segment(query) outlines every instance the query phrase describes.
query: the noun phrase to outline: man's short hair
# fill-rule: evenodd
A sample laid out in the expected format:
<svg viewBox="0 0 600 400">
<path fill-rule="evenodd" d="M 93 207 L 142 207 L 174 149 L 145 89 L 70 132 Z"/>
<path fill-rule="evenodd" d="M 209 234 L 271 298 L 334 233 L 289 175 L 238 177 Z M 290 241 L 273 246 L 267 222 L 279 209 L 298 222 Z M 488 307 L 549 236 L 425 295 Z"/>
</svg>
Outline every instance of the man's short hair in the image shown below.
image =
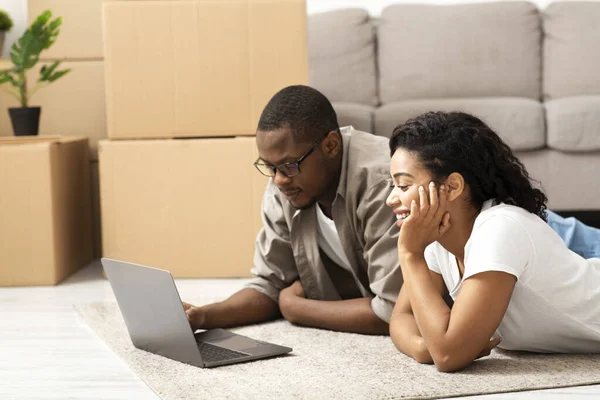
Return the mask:
<svg viewBox="0 0 600 400">
<path fill-rule="evenodd" d="M 258 124 L 258 131 L 266 132 L 289 127 L 293 135 L 296 143 L 315 142 L 323 137 L 331 131 L 340 131 L 336 113 L 328 99 L 316 89 L 302 85 L 295 85 L 284 88 L 273 96 L 263 111 Z"/>
</svg>

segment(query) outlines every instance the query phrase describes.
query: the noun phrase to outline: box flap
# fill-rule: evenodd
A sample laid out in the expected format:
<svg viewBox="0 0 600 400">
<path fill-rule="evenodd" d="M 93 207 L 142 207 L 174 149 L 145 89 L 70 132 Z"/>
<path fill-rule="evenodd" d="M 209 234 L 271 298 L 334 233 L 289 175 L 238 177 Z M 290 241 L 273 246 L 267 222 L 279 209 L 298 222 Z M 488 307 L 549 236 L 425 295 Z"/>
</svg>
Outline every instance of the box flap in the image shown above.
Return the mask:
<svg viewBox="0 0 600 400">
<path fill-rule="evenodd" d="M 68 143 L 82 141 L 86 141 L 89 139 L 85 137 L 64 137 L 57 135 L 49 135 L 47 136 L 23 136 L 17 137 L 13 136 L 7 137 L 0 137 L 0 145 L 30 144 L 49 143 L 54 143 L 58 144 L 63 143 Z"/>
</svg>

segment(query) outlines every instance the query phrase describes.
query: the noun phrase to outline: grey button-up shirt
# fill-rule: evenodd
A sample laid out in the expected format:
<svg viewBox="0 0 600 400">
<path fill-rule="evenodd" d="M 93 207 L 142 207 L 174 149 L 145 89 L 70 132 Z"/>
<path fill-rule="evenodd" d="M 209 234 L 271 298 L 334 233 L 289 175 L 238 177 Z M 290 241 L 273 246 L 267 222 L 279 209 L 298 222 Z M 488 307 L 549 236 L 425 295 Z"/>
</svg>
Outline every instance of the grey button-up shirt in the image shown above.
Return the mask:
<svg viewBox="0 0 600 400">
<path fill-rule="evenodd" d="M 319 247 L 316 205 L 306 210 L 297 210 L 287 201 L 274 184 L 270 181 L 263 197 L 262 206 L 263 229 L 258 233 L 252 272 L 255 278 L 246 286 L 257 290 L 277 302 L 281 290 L 300 278 L 307 298 L 330 301 L 362 297 L 372 297 L 371 306 L 375 314 L 388 323 L 403 280 L 397 254 L 398 229 L 395 216 L 385 201 L 390 192 L 389 157 L 388 139 L 355 130 L 351 127 L 342 128 L 343 150 L 341 177 L 332 209 L 332 215 L 343 248 L 352 268 L 351 272 L 333 263 Z"/>
</svg>

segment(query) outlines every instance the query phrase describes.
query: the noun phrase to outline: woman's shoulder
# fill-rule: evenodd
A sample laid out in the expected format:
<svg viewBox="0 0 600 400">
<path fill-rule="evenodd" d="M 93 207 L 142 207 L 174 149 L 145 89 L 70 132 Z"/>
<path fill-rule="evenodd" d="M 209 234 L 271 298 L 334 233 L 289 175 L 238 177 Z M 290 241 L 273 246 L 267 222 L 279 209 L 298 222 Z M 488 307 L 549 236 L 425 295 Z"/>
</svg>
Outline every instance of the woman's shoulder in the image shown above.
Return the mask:
<svg viewBox="0 0 600 400">
<path fill-rule="evenodd" d="M 508 204 L 486 201 L 479 215 L 476 219 L 468 245 L 469 249 L 476 252 L 493 252 L 497 250 L 511 253 L 518 249 L 523 255 L 536 253 L 537 246 L 546 241 L 555 234 L 545 221 L 536 214 L 530 212 L 520 207 Z"/>
<path fill-rule="evenodd" d="M 534 238 L 539 237 L 544 231 L 545 222 L 535 214 L 529 212 L 517 206 L 487 201 L 484 205 L 475 222 L 472 233 L 465 247 L 465 279 L 478 273 L 488 271 L 501 271 L 513 275 L 525 283 L 529 275 L 523 276 L 527 271 L 531 271 L 533 261 L 537 252 Z"/>
<path fill-rule="evenodd" d="M 520 207 L 503 203 L 499 203 L 494 200 L 489 200 L 484 203 L 481 211 L 475 221 L 474 230 L 478 229 L 485 225 L 488 226 L 492 225 L 500 227 L 504 226 L 510 229 L 519 227 L 528 230 L 541 224 L 543 225 L 547 224 L 538 216 Z"/>
</svg>

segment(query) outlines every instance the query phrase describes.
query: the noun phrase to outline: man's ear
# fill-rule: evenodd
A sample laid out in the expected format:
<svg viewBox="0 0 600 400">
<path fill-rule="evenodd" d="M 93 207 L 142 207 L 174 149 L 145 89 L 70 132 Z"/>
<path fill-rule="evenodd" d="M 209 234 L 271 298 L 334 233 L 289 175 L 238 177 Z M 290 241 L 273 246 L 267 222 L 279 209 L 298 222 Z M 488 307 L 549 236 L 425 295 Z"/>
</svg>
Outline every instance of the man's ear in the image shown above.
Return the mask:
<svg viewBox="0 0 600 400">
<path fill-rule="evenodd" d="M 342 141 L 341 136 L 338 132 L 334 130 L 329 132 L 326 137 L 323 141 L 324 149 L 325 154 L 331 157 L 336 156 L 342 149 Z"/>
<path fill-rule="evenodd" d="M 444 184 L 447 188 L 448 198 L 447 196 L 448 201 L 452 201 L 461 196 L 461 195 L 465 190 L 465 181 L 462 175 L 459 173 L 454 172 L 449 175 Z"/>
</svg>

